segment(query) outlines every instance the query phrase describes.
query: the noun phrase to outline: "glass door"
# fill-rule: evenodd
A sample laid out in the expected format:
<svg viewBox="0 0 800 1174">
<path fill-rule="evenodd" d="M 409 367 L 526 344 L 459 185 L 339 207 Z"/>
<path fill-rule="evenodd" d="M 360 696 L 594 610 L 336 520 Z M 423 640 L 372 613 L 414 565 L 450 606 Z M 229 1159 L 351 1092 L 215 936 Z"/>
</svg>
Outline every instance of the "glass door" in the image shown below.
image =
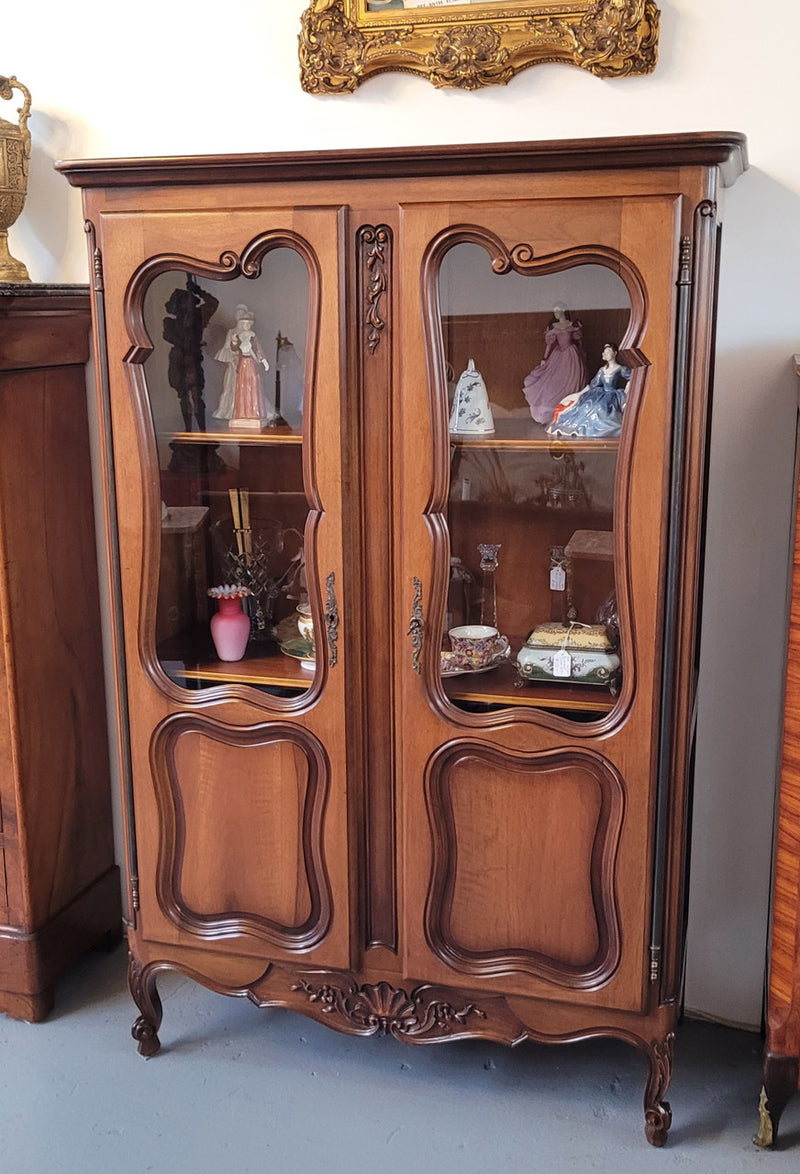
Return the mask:
<svg viewBox="0 0 800 1174">
<path fill-rule="evenodd" d="M 463 711 L 485 712 L 512 705 L 541 707 L 580 720 L 594 720 L 612 708 L 625 672 L 620 648 L 616 578 L 615 486 L 631 369 L 620 345 L 630 324 L 631 308 L 626 285 L 613 270 L 598 264 L 576 264 L 538 275 L 494 271 L 485 247 L 460 242 L 443 255 L 438 281 L 439 330 L 447 383 L 450 456 L 446 516 L 450 547 L 450 567 L 441 656 L 441 676 L 447 697 Z"/>
<path fill-rule="evenodd" d="M 119 548 L 119 591 L 130 735 L 130 775 L 127 811 L 142 913 L 138 931 L 150 940 L 196 947 L 200 973 L 203 942 L 222 952 L 341 965 L 349 959 L 349 859 L 345 724 L 347 654 L 339 634 L 339 603 L 344 595 L 342 446 L 339 438 L 341 309 L 338 302 L 342 215 L 336 206 L 296 211 L 288 228 L 286 209 L 198 212 L 182 207 L 130 219 L 109 217 L 103 228 L 115 510 Z"/>
<path fill-rule="evenodd" d="M 404 309 L 400 422 L 404 492 L 400 501 L 407 640 L 402 667 L 403 743 L 406 968 L 435 980 L 512 993 L 633 1009 L 643 1005 L 653 876 L 656 779 L 672 413 L 673 323 L 677 261 L 674 200 L 520 200 L 405 208 L 402 282 L 422 291 L 416 306 Z"/>
<path fill-rule="evenodd" d="M 216 281 L 190 269 L 161 272 L 146 289 L 143 308 L 145 326 L 154 348 L 142 366 L 157 450 L 160 503 L 160 557 L 155 622 L 157 664 L 172 682 L 193 691 L 225 683 L 243 683 L 284 699 L 301 696 L 314 680 L 318 641 L 308 588 L 304 537 L 309 515 L 303 472 L 309 273 L 305 259 L 292 247 L 275 247 L 265 254 L 258 276 Z"/>
</svg>

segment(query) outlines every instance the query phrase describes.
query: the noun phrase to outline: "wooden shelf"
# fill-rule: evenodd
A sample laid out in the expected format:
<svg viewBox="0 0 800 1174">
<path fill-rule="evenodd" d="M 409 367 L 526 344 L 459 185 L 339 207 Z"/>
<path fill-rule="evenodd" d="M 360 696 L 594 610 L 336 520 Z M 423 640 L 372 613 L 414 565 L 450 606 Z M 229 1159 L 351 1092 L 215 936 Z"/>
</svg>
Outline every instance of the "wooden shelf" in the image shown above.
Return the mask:
<svg viewBox="0 0 800 1174">
<path fill-rule="evenodd" d="M 250 643 L 242 661 L 224 662 L 217 657 L 209 635 L 199 629 L 183 633 L 164 642 L 158 647 L 158 657 L 164 671 L 172 680 L 204 682 L 211 684 L 237 684 L 289 688 L 301 691 L 309 687 L 314 679 L 314 669 L 305 667 L 305 663 L 284 654 L 273 640 L 266 640 L 261 644 Z"/>
<path fill-rule="evenodd" d="M 506 663 L 489 672 L 478 674 L 468 674 L 442 678 L 445 691 L 451 700 L 490 704 L 564 711 L 588 711 L 603 714 L 611 710 L 617 701 L 606 687 L 568 683 L 528 682 L 518 685 L 518 674 L 513 663 Z"/>
<path fill-rule="evenodd" d="M 173 443 L 202 445 L 241 444 L 272 445 L 302 445 L 302 431 L 295 430 L 288 426 L 265 428 L 261 431 L 237 430 L 226 430 L 197 432 L 180 431 L 163 433 L 161 438 Z"/>
<path fill-rule="evenodd" d="M 470 435 L 450 433 L 450 444 L 457 448 L 565 451 L 599 451 L 616 452 L 619 447 L 619 438 L 597 437 L 555 437 L 548 434 L 543 426 L 530 419 L 506 419 L 495 420 L 495 433 Z"/>
</svg>

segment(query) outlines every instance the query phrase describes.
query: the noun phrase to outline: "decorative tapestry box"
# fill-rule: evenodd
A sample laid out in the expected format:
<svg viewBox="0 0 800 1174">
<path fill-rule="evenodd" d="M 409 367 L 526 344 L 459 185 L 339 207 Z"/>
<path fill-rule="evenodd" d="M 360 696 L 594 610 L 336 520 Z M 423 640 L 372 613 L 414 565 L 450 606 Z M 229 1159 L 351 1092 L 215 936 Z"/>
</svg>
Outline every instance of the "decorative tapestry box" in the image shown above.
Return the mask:
<svg viewBox="0 0 800 1174">
<path fill-rule="evenodd" d="M 575 683 L 614 685 L 618 679 L 621 662 L 604 625 L 563 624 L 551 622 L 539 625 L 532 631 L 517 655 L 517 668 L 524 681 L 540 681 L 570 680 Z"/>
</svg>

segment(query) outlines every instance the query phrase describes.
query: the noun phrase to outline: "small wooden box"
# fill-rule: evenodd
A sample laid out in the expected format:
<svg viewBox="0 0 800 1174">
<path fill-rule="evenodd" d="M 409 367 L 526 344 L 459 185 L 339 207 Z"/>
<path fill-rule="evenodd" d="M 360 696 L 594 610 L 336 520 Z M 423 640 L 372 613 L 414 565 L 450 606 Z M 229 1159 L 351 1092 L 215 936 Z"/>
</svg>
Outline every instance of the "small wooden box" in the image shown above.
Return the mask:
<svg viewBox="0 0 800 1174">
<path fill-rule="evenodd" d="M 162 519 L 161 560 L 156 631 L 157 644 L 208 619 L 207 570 L 208 507 L 174 506 L 169 508 Z"/>
</svg>

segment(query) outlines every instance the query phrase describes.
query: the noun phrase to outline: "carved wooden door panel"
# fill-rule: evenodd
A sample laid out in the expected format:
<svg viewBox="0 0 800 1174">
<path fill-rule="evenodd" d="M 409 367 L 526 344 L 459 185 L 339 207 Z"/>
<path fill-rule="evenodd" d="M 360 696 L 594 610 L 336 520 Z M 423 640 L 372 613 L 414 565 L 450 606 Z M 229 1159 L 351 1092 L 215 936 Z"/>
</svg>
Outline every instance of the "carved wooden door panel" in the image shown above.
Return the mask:
<svg viewBox="0 0 800 1174">
<path fill-rule="evenodd" d="M 126 819 L 137 933 L 150 941 L 209 947 L 229 959 L 223 980 L 230 985 L 234 955 L 346 965 L 349 957 L 344 711 L 347 658 L 338 624 L 345 588 L 342 552 L 343 507 L 339 421 L 339 264 L 342 215 L 338 207 L 302 210 L 263 209 L 257 189 L 249 194 L 255 208 L 234 214 L 216 210 L 190 189 L 174 196 L 170 208 L 136 216 L 105 212 L 94 227 L 108 279 L 105 294 L 119 565 L 117 651 L 119 685 L 126 679 L 130 750 Z"/>
<path fill-rule="evenodd" d="M 401 664 L 405 971 L 445 983 L 634 1010 L 644 1007 L 657 906 L 654 901 L 660 684 L 665 614 L 673 370 L 672 327 L 678 271 L 680 200 L 672 196 L 404 205 L 401 282 L 422 292 L 418 303 L 408 297 L 401 326 L 402 572 L 404 652 Z"/>
</svg>

